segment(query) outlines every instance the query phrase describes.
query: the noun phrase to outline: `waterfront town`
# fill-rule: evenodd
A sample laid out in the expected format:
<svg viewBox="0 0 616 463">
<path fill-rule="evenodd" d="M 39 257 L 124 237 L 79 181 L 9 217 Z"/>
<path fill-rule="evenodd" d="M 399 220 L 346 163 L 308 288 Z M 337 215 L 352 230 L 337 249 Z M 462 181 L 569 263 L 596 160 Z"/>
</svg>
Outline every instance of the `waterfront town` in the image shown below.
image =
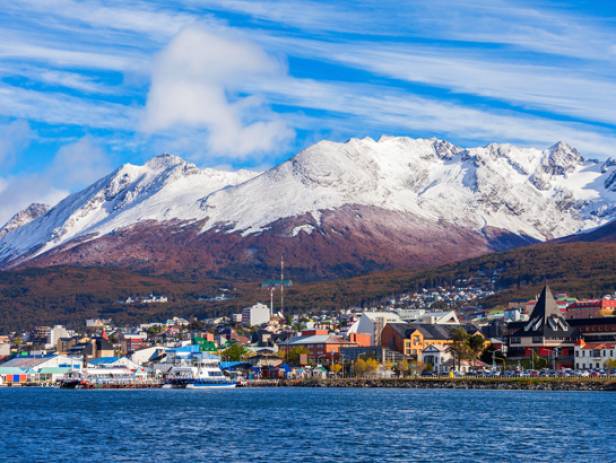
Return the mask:
<svg viewBox="0 0 616 463">
<path fill-rule="evenodd" d="M 488 377 L 563 376 L 596 377 L 616 374 L 616 298 L 610 294 L 598 299 L 579 299 L 565 293 L 553 293 L 547 283 L 535 299 L 511 301 L 500 308 L 482 308 L 472 303 L 491 291 L 468 287 L 422 289 L 390 300 L 376 308 L 350 308 L 336 313 L 282 314 L 272 304 L 257 303 L 229 316 L 210 319 L 187 319 L 179 317 L 131 326 L 118 326 L 110 319 L 85 320 L 81 328 L 69 328 L 62 325 L 32 327 L 31 331 L 0 333 L 0 386 L 32 385 L 88 387 L 160 387 L 168 384 L 178 364 L 193 365 L 206 359 L 214 364 L 224 384 L 243 385 L 285 379 L 322 379 L 334 377 L 370 377 L 375 378 L 484 376 Z M 165 297 L 149 295 L 141 298 L 144 303 L 165 303 Z"/>
</svg>

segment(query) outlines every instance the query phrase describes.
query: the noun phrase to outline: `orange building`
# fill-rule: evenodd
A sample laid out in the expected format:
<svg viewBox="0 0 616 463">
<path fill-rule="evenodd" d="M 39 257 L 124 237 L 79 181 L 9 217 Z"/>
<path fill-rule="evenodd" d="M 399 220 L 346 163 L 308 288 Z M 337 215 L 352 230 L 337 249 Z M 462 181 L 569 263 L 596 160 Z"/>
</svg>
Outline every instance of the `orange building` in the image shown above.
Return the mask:
<svg viewBox="0 0 616 463">
<path fill-rule="evenodd" d="M 300 336 L 292 338 L 281 345 L 286 355 L 292 349 L 296 347 L 304 347 L 308 352 L 308 361 L 316 363 L 323 363 L 328 364 L 336 361 L 340 355 L 340 349 L 344 347 L 357 347 L 358 343 L 345 340 L 339 336 L 330 333 L 326 330 L 308 330 L 302 332 Z"/>
<path fill-rule="evenodd" d="M 383 330 L 381 337 L 381 346 L 384 348 L 394 350 L 401 353 L 406 357 L 418 357 L 424 349 L 431 345 L 438 348 L 449 345 L 453 343 L 453 331 L 458 328 L 462 328 L 471 334 L 479 333 L 475 327 L 471 325 L 449 324 L 438 324 L 416 323 L 411 324 L 403 323 L 388 323 Z"/>
</svg>

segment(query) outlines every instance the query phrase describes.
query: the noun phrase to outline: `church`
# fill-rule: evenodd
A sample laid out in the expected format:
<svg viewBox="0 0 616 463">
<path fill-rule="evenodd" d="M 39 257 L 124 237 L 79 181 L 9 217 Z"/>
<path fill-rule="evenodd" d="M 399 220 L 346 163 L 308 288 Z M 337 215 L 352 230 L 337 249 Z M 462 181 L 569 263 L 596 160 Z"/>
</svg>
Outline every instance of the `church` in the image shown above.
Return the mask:
<svg viewBox="0 0 616 463">
<path fill-rule="evenodd" d="M 508 334 L 508 358 L 513 359 L 520 359 L 531 358 L 534 354 L 545 358 L 550 366 L 563 367 L 573 366 L 573 358 L 575 330 L 563 316 L 547 283 L 542 290 L 536 304 L 533 309 L 528 321 L 510 323 L 507 330 Z"/>
</svg>

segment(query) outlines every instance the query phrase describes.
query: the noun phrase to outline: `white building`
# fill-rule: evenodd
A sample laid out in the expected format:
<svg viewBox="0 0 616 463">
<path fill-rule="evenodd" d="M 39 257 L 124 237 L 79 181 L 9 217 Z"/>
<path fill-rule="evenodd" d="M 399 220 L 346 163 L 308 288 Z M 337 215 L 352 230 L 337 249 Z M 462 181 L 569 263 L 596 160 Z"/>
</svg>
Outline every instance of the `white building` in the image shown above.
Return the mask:
<svg viewBox="0 0 616 463">
<path fill-rule="evenodd" d="M 10 348 L 10 343 L 8 342 L 0 342 L 0 358 L 2 358 L 10 356 L 11 353 Z"/>
<path fill-rule="evenodd" d="M 430 344 L 424 349 L 422 351 L 419 359 L 425 366 L 430 365 L 433 371 L 440 374 L 447 372 L 452 360 L 452 354 L 448 345 L 434 345 Z"/>
<path fill-rule="evenodd" d="M 426 312 L 425 309 L 416 308 L 412 309 L 408 308 L 399 308 L 395 310 L 396 312 L 404 322 L 418 321 Z"/>
<path fill-rule="evenodd" d="M 427 312 L 421 316 L 418 321 L 422 323 L 435 324 L 444 324 L 459 325 L 460 323 L 459 319 L 455 311 L 451 310 L 452 311 L 435 311 Z"/>
<path fill-rule="evenodd" d="M 61 325 L 56 325 L 52 328 L 51 328 L 47 337 L 47 342 L 45 346 L 46 349 L 50 349 L 55 348 L 57 343 L 60 338 L 64 338 L 71 337 L 72 333 L 65 329 L 65 327 Z"/>
<path fill-rule="evenodd" d="M 247 307 L 242 310 L 242 324 L 249 326 L 254 326 L 263 324 L 269 322 L 271 316 L 269 307 L 266 304 L 258 303 L 252 306 Z"/>
<path fill-rule="evenodd" d="M 607 368 L 607 362 L 610 360 L 616 361 L 616 342 L 588 342 L 580 345 L 576 344 L 574 347 L 574 363 L 575 369 L 590 369 Z"/>
<path fill-rule="evenodd" d="M 349 328 L 348 333 L 357 333 L 368 334 L 370 337 L 370 345 L 380 345 L 381 341 L 381 334 L 384 328 L 387 323 L 401 323 L 402 320 L 398 314 L 393 312 L 364 312 L 354 324 Z"/>
</svg>

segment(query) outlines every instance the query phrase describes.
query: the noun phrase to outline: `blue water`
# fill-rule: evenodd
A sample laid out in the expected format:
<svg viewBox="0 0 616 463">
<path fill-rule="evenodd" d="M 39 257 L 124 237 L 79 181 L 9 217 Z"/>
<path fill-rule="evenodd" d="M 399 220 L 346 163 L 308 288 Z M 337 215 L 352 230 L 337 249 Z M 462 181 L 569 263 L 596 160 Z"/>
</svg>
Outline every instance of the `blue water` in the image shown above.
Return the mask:
<svg viewBox="0 0 616 463">
<path fill-rule="evenodd" d="M 63 461 L 148 462 L 170 461 L 247 462 L 403 462 L 413 461 L 440 462 L 485 461 L 616 462 L 616 393 L 430 390 L 272 388 L 217 391 L 157 390 L 131 391 L 79 391 L 23 388 L 19 389 L 0 389 L 0 459 L 9 462 Z"/>
</svg>

